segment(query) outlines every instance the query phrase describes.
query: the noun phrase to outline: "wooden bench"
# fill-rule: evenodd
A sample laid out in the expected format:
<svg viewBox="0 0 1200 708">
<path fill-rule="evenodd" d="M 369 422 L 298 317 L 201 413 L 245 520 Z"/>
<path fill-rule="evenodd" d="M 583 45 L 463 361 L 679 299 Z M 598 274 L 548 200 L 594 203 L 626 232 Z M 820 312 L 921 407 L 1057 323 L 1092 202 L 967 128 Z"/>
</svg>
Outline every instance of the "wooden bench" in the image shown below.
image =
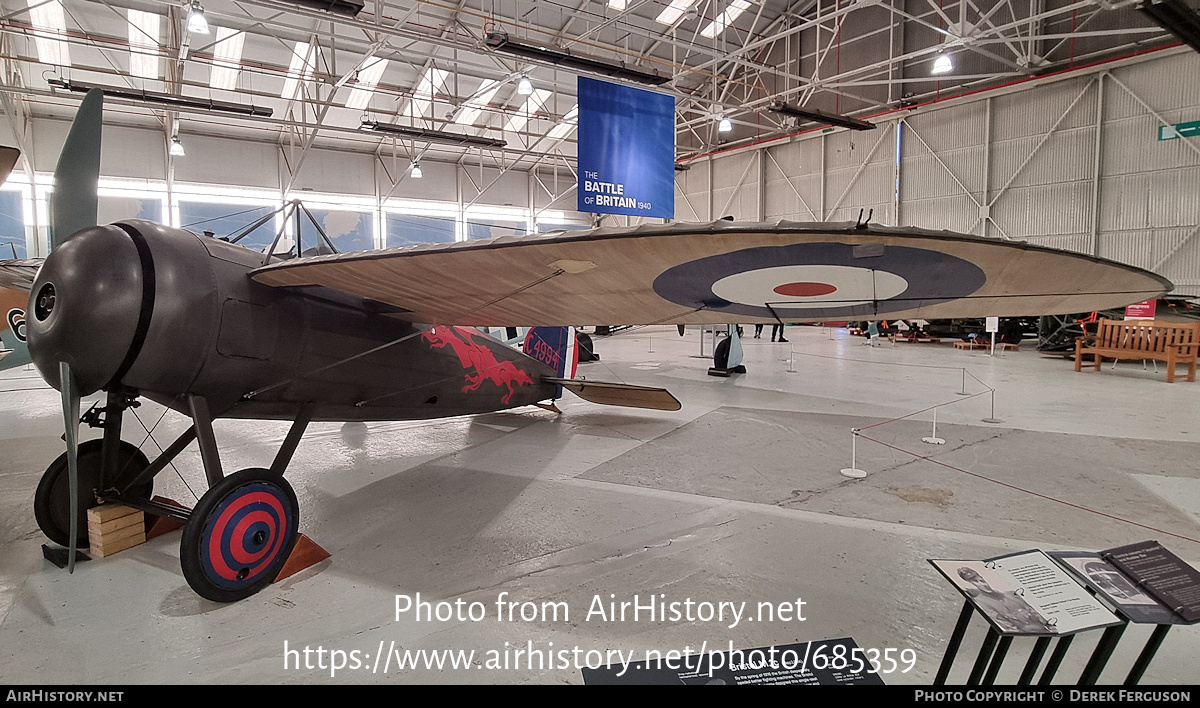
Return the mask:
<svg viewBox="0 0 1200 708">
<path fill-rule="evenodd" d="M 1200 322 L 1171 322 L 1159 320 L 1112 320 L 1103 318 L 1098 321 L 1097 334 L 1076 338 L 1075 371 L 1081 371 L 1084 356 L 1090 354 L 1094 356 L 1094 371 L 1100 371 L 1102 357 L 1117 359 L 1149 359 L 1165 361 L 1167 366 L 1166 381 L 1174 383 L 1177 363 L 1188 363 L 1187 381 L 1195 381 L 1198 350 L 1200 346 Z"/>
</svg>

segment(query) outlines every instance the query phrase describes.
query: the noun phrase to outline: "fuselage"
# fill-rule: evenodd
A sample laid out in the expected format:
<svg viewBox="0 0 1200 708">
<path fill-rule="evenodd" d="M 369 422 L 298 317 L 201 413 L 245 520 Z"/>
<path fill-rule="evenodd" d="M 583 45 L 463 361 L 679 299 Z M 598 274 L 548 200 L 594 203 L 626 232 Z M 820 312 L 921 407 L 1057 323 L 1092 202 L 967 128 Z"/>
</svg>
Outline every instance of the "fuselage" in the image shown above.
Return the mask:
<svg viewBox="0 0 1200 708">
<path fill-rule="evenodd" d="M 264 254 L 214 238 L 141 220 L 89 228 L 71 237 L 48 257 L 31 289 L 26 325 L 32 359 L 47 380 L 58 389 L 58 361 L 69 362 L 83 394 L 122 387 L 186 413 L 188 395 L 203 396 L 217 417 L 292 419 L 303 406 L 310 406 L 315 420 L 395 420 L 432 418 L 486 412 L 530 404 L 554 396 L 555 386 L 541 382 L 551 369 L 471 328 L 414 324 L 397 317 L 403 310 L 321 288 L 273 288 L 253 282 L 247 274 L 264 264 Z"/>
</svg>

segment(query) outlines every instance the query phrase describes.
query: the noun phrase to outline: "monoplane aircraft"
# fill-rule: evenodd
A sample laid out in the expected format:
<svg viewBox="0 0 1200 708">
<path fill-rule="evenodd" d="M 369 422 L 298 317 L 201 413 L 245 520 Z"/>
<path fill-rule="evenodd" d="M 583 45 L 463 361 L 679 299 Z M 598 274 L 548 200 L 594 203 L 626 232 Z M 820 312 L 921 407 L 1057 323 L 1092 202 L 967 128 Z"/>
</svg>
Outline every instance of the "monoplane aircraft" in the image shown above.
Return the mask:
<svg viewBox="0 0 1200 708">
<path fill-rule="evenodd" d="M 1170 290 L 1169 281 L 1139 268 L 1069 252 L 948 232 L 853 223 L 684 223 L 565 232 L 306 257 L 297 237 L 289 253 L 259 252 L 209 236 L 142 220 L 95 225 L 103 96 L 95 89 L 84 98 L 57 165 L 51 205 L 51 251 L 31 285 L 25 323 L 30 355 L 44 378 L 62 393 L 67 451 L 47 468 L 35 495 L 35 516 L 48 538 L 69 548 L 68 562 L 74 564 L 76 546 L 87 541 L 85 510 L 101 502 L 117 502 L 184 521 L 180 555 L 184 576 L 197 593 L 216 602 L 242 599 L 274 580 L 297 539 L 299 508 L 284 471 L 309 422 L 423 419 L 496 411 L 552 400 L 560 385 L 592 402 L 673 410 L 680 404 L 663 389 L 569 379 L 537 359 L 486 336 L 474 327 L 559 327 L 598 323 L 667 324 L 790 323 L 825 320 L 976 317 L 1083 311 L 1143 301 Z M 270 468 L 225 473 L 213 433 L 214 417 L 292 420 L 291 428 Z M 121 437 L 123 414 L 145 397 L 189 416 L 194 424 L 153 461 Z M 152 502 L 153 478 L 196 439 L 210 488 L 190 511 Z M 80 397 L 104 390 L 106 403 L 83 418 L 103 431 L 103 438 L 77 445 Z M 550 360 L 566 351 L 549 346 Z"/>
</svg>

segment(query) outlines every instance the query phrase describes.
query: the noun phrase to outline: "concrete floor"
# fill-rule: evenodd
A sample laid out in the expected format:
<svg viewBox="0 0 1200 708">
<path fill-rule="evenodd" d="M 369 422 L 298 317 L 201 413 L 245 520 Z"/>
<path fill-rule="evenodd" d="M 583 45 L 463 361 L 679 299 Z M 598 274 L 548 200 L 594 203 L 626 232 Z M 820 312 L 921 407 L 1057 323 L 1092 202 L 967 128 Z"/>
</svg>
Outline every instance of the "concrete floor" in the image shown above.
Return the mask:
<svg viewBox="0 0 1200 708">
<path fill-rule="evenodd" d="M 187 586 L 178 565 L 178 532 L 78 568 L 72 577 L 43 560 L 30 504 L 42 469 L 61 452 L 59 398 L 31 371 L 6 371 L 0 384 L 0 682 L 370 682 L 579 683 L 576 668 L 378 671 L 371 667 L 381 646 L 401 650 L 474 649 L 481 665 L 488 650 L 522 647 L 630 651 L 766 646 L 850 635 L 861 647 L 915 650 L 915 668 L 883 677 L 888 684 L 931 682 L 962 602 L 926 558 L 980 558 L 1031 548 L 1102 548 L 1154 538 L 1193 564 L 1200 565 L 1200 544 L 1045 500 L 860 439 L 856 461 L 868 478 L 850 481 L 837 473 L 850 462 L 851 430 L 953 400 L 937 416 L 945 447 L 925 445 L 930 413 L 871 429 L 871 437 L 959 468 L 1192 539 L 1200 539 L 1200 383 L 1168 383 L 1136 362 L 1076 375 L 1068 361 L 1022 350 L 993 358 L 940 345 L 863 346 L 863 339 L 818 328 L 788 328 L 790 344 L 744 339 L 748 374 L 727 379 L 708 377 L 695 329 L 681 339 L 672 328 L 647 328 L 596 341 L 603 361 L 580 366 L 587 378 L 666 386 L 684 403 L 681 412 L 664 413 L 596 406 L 568 396 L 561 416 L 534 409 L 442 421 L 312 426 L 288 472 L 302 505 L 301 529 L 334 554 L 332 559 L 239 603 L 220 605 L 199 598 Z M 652 594 L 678 601 L 805 602 L 805 622 L 606 622 L 584 619 L 594 596 L 621 601 Z M 222 421 L 216 426 L 226 470 L 269 464 L 287 429 L 284 424 Z M 1200 627 L 1173 629 L 1142 683 L 1193 684 Z M 395 620 L 394 595 L 421 592 L 422 599 L 480 601 L 487 607 L 482 622 Z M 284 668 L 284 641 L 289 647 L 358 650 L 367 668 L 338 672 Z M 194 446 L 160 477 L 157 492 L 190 504 L 204 483 Z M 568 620 L 497 621 L 495 601 L 503 591 L 515 602 L 568 602 Z M 1127 632 L 1101 681 L 1120 682 L 1151 629 L 1134 625 Z M 989 396 L 961 397 L 962 367 L 996 390 L 996 424 L 987 424 Z M 1094 632 L 1078 638 L 1059 676 L 1074 682 L 1098 637 Z M 1000 682 L 1014 682 L 1033 640 L 1016 641 Z M 188 424 L 169 412 L 154 433 L 163 446 Z M 985 630 L 977 619 L 964 645 L 972 656 Z M 150 403 L 137 412 L 151 426 L 163 411 Z M 130 422 L 125 439 L 143 442 L 137 421 Z M 961 663 L 951 681 L 963 682 L 967 669 Z M 986 390 L 968 377 L 967 392 Z"/>
</svg>

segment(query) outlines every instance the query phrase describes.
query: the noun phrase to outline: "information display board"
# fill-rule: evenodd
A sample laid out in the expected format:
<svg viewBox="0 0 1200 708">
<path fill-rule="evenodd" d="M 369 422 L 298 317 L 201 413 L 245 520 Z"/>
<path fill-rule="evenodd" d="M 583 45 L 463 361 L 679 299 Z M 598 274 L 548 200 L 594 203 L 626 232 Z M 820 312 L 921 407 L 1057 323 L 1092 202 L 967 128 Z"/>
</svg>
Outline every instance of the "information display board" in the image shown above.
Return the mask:
<svg viewBox="0 0 1200 708">
<path fill-rule="evenodd" d="M 1103 557 L 1161 603 L 1188 622 L 1200 621 L 1200 572 L 1155 541 L 1147 541 L 1101 552 Z"/>
<path fill-rule="evenodd" d="M 1067 569 L 1100 598 L 1132 622 L 1142 624 L 1184 624 L 1185 620 L 1138 587 L 1132 579 L 1102 557 L 1099 551 L 1053 551 L 1048 554 Z"/>
<path fill-rule="evenodd" d="M 966 597 L 1000 634 L 1045 636 L 1066 635 L 1097 628 L 1121 624 L 1121 620 L 1096 599 L 1076 580 L 1039 549 L 983 560 L 929 560 Z"/>
<path fill-rule="evenodd" d="M 647 217 L 674 218 L 675 102 L 672 96 L 579 76 L 577 85 L 579 102 L 577 211 Z"/>
</svg>

